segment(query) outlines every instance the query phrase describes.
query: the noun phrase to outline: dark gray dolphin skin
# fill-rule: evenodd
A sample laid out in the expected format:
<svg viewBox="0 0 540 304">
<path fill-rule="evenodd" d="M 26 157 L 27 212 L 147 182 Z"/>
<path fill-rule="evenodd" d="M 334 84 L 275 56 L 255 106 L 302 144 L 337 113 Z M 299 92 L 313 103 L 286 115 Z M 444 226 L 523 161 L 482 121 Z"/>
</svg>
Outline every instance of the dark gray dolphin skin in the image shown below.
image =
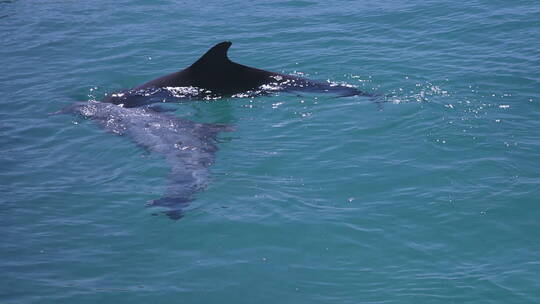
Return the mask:
<svg viewBox="0 0 540 304">
<path fill-rule="evenodd" d="M 125 136 L 151 152 L 163 156 L 171 168 L 167 190 L 164 197 L 151 201 L 148 205 L 165 208 L 163 212 L 172 219 L 180 219 L 183 215 L 183 210 L 194 197 L 197 192 L 205 188 L 209 175 L 208 167 L 214 162 L 215 153 L 217 152 L 216 137 L 219 132 L 232 130 L 231 126 L 219 124 L 198 123 L 177 117 L 173 115 L 156 112 L 150 107 L 144 106 L 133 108 L 127 108 L 109 103 L 91 101 L 78 103 L 64 109 L 57 113 L 74 113 L 95 121 L 105 129 L 113 134 Z"/>
<path fill-rule="evenodd" d="M 148 91 L 156 92 L 163 88 L 195 88 L 195 90 L 184 90 L 179 97 L 224 97 L 244 93 L 251 95 L 259 95 L 279 91 L 305 91 L 319 93 L 329 92 L 343 96 L 351 96 L 355 95 L 368 96 L 372 95 L 362 92 L 354 87 L 324 82 L 319 82 L 300 77 L 267 71 L 235 63 L 228 58 L 227 53 L 232 43 L 227 41 L 216 44 L 194 63 L 185 69 L 158 78 L 137 86 L 130 90 L 108 96 L 104 101 L 123 105 L 127 107 L 140 105 L 140 101 L 135 100 L 137 95 L 149 96 Z M 146 98 L 144 102 L 151 102 L 152 98 Z"/>
</svg>

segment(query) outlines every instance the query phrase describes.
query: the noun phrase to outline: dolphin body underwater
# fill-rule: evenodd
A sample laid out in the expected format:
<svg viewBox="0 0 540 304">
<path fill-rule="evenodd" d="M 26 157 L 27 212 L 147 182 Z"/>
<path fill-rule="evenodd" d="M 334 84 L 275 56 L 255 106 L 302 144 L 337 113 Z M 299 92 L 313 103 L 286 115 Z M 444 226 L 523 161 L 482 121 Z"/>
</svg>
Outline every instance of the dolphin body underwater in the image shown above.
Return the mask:
<svg viewBox="0 0 540 304">
<path fill-rule="evenodd" d="M 109 103 L 91 101 L 77 103 L 62 110 L 61 113 L 74 113 L 97 122 L 101 127 L 114 134 L 127 137 L 137 144 L 150 152 L 163 156 L 170 168 L 168 187 L 164 197 L 149 202 L 148 206 L 162 207 L 166 209 L 163 213 L 175 220 L 183 216 L 183 209 L 194 198 L 194 194 L 206 186 L 209 175 L 208 167 L 214 162 L 215 153 L 217 152 L 216 137 L 219 132 L 232 131 L 232 127 L 222 124 L 198 123 L 169 114 L 154 111 L 151 107 L 146 106 L 134 108 L 127 108 Z"/>
<path fill-rule="evenodd" d="M 223 42 L 214 46 L 188 68 L 150 81 L 129 90 L 109 95 L 102 101 L 79 102 L 56 113 L 73 113 L 95 121 L 109 132 L 127 137 L 150 152 L 162 155 L 171 168 L 168 187 L 164 197 L 152 201 L 147 205 L 162 207 L 166 209 L 163 213 L 173 220 L 183 217 L 183 210 L 194 197 L 197 192 L 205 188 L 209 175 L 209 167 L 213 162 L 218 149 L 216 139 L 219 132 L 234 131 L 230 125 L 218 124 L 198 123 L 169 114 L 163 113 L 150 105 L 153 103 L 187 98 L 192 99 L 203 99 L 244 94 L 255 96 L 278 91 L 293 91 L 328 92 L 344 96 L 372 96 L 352 87 L 318 82 L 299 77 L 266 71 L 234 63 L 228 59 L 227 52 L 232 42 Z"/>
</svg>

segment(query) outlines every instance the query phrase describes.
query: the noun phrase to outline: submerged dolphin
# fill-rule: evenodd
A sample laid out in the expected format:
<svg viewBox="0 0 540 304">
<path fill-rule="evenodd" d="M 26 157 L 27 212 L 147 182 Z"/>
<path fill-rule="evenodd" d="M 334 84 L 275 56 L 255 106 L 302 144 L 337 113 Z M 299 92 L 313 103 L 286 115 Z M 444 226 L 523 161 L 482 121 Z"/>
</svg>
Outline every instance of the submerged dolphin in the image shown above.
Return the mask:
<svg viewBox="0 0 540 304">
<path fill-rule="evenodd" d="M 300 77 L 267 71 L 235 63 L 228 58 L 227 53 L 232 43 L 227 41 L 215 45 L 194 63 L 185 69 L 166 75 L 137 86 L 130 90 L 110 95 L 104 101 L 131 107 L 158 101 L 164 101 L 162 94 L 156 94 L 157 98 L 153 102 L 151 96 L 156 93 L 162 93 L 164 88 L 175 97 L 197 97 L 201 98 L 229 96 L 245 93 L 249 95 L 259 95 L 277 91 L 296 91 L 329 92 L 344 96 L 360 95 L 365 96 L 372 96 L 351 86 L 315 81 Z M 136 97 L 144 97 L 142 100 Z"/>
<path fill-rule="evenodd" d="M 171 219 L 178 219 L 182 217 L 182 209 L 194 198 L 194 194 L 205 187 L 209 175 L 208 168 L 214 161 L 214 156 L 218 148 L 215 141 L 218 133 L 224 131 L 233 131 L 230 126 L 218 124 L 198 123 L 171 115 L 156 112 L 149 107 L 127 108 L 109 103 L 92 101 L 83 103 L 78 103 L 57 113 L 71 112 L 96 121 L 104 128 L 114 134 L 127 136 L 136 143 L 152 152 L 163 156 L 171 168 L 168 188 L 165 197 L 152 201 L 150 205 L 168 208 L 165 212 Z"/>
</svg>

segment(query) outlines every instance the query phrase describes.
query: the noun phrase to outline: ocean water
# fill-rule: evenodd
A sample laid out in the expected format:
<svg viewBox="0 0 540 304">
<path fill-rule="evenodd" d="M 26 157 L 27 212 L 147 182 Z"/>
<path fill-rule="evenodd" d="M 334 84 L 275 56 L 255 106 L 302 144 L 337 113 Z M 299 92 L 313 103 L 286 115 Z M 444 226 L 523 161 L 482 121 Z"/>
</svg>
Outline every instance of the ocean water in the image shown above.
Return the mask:
<svg viewBox="0 0 540 304">
<path fill-rule="evenodd" d="M 540 4 L 536 1 L 263 1 L 12 1 L 0 1 L 0 303 L 539 303 L 540 296 Z M 236 131 L 220 135 L 216 157 L 206 189 L 199 192 L 180 221 L 154 215 L 144 204 L 166 192 L 168 166 L 164 160 L 120 136 L 113 136 L 91 121 L 68 115 L 49 115 L 75 102 L 102 98 L 105 93 L 136 85 L 191 64 L 211 46 L 226 39 L 234 42 L 228 54 L 234 61 L 263 69 L 350 84 L 381 97 L 375 98 L 282 93 L 263 97 L 184 102 L 173 106 L 177 116 L 196 121 L 231 124 Z"/>
</svg>

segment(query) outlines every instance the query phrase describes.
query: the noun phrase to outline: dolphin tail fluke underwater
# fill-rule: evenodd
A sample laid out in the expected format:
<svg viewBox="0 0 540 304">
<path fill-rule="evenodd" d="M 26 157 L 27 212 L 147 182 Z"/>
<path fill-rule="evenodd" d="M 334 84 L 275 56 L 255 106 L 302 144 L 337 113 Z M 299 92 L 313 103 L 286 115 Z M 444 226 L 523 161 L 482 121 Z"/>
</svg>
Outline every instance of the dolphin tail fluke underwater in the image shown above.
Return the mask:
<svg viewBox="0 0 540 304">
<path fill-rule="evenodd" d="M 216 143 L 218 134 L 222 132 L 230 132 L 235 130 L 230 125 L 210 123 L 195 123 L 190 132 L 199 140 L 196 146 L 184 141 L 179 141 L 173 144 L 177 150 L 172 153 L 165 154 L 165 158 L 171 169 L 168 176 L 168 184 L 165 196 L 151 201 L 148 205 L 151 206 L 166 209 L 162 212 L 167 215 L 170 219 L 177 220 L 183 217 L 184 211 L 197 193 L 206 188 L 210 174 L 208 168 L 213 164 L 215 155 L 218 150 Z"/>
<path fill-rule="evenodd" d="M 194 198 L 196 193 L 204 189 L 209 181 L 209 167 L 213 164 L 215 155 L 218 150 L 217 141 L 217 135 L 222 132 L 235 131 L 229 124 L 199 123 L 169 114 L 154 111 L 151 107 L 127 108 L 108 103 L 90 101 L 85 103 L 77 103 L 67 107 L 57 113 L 74 113 L 94 121 L 110 133 L 126 137 L 147 150 L 163 157 L 170 168 L 168 184 L 164 197 L 152 201 L 147 205 L 163 208 L 162 212 L 172 219 L 178 219 L 182 217 L 183 211 Z"/>
</svg>

